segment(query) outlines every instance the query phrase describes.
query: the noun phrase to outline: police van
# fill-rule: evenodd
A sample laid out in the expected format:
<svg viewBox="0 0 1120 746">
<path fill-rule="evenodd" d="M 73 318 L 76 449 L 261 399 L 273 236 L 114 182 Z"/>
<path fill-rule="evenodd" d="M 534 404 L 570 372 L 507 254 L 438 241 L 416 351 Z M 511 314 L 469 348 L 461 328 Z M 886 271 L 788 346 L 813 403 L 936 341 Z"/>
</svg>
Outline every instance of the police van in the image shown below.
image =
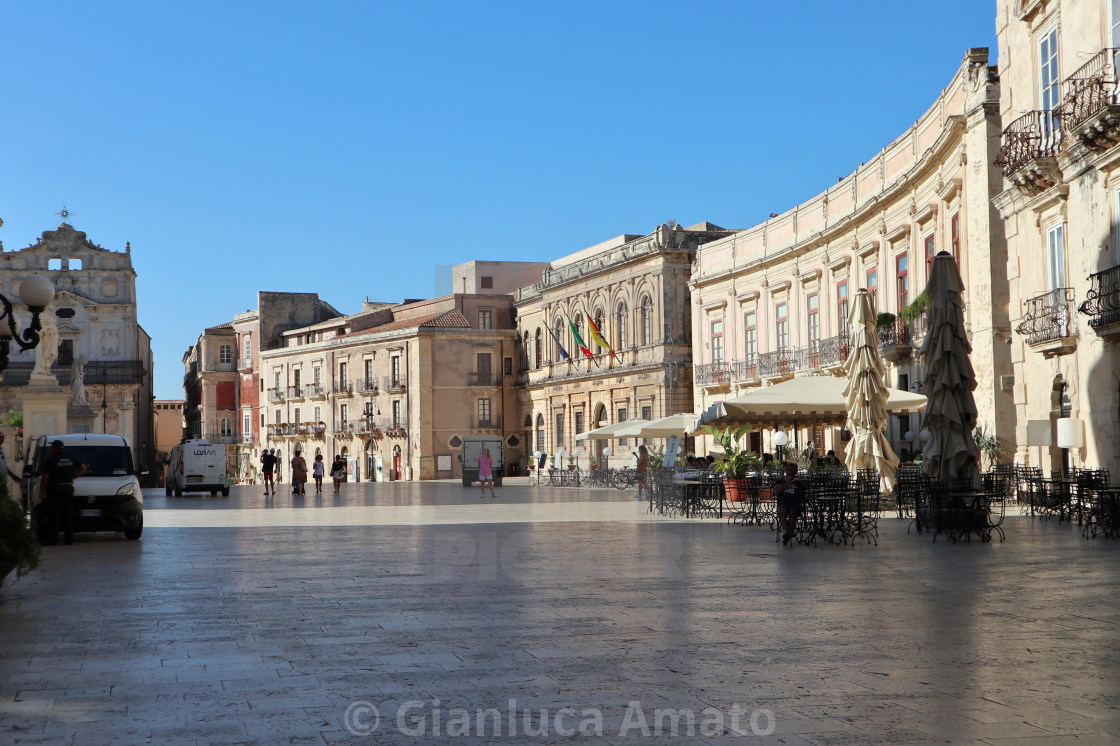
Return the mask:
<svg viewBox="0 0 1120 746">
<path fill-rule="evenodd" d="M 166 496 L 180 496 L 185 492 L 209 492 L 213 496 L 220 491 L 223 496 L 230 495 L 230 471 L 224 445 L 214 445 L 203 439 L 191 439 L 173 447 L 170 454 L 165 476 Z"/>
</svg>

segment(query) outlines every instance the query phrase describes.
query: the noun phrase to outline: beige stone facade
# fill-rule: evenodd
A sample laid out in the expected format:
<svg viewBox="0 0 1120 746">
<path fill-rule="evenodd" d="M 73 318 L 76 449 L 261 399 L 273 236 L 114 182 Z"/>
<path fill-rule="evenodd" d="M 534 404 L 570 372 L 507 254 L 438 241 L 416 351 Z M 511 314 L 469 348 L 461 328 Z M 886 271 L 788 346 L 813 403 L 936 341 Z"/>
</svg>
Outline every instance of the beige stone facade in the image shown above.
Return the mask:
<svg viewBox="0 0 1120 746">
<path fill-rule="evenodd" d="M 259 368 L 264 388 L 262 446 L 276 449 L 286 463 L 297 447 L 310 460 L 320 453 L 328 463 L 338 454 L 350 459 L 352 476 L 360 481 L 462 477 L 459 455 L 462 439 L 477 434 L 504 438 L 507 465 L 525 466 L 525 450 L 516 416 L 517 401 L 513 387 L 517 355 L 510 296 L 502 294 L 455 294 L 432 299 L 393 305 L 366 303 L 363 312 L 280 333 L 281 347 L 260 352 Z"/>
<path fill-rule="evenodd" d="M 553 262 L 539 282 L 519 289 L 515 297 L 521 346 L 520 419 L 534 450 L 554 454 L 560 446 L 571 452 L 580 433 L 621 420 L 639 418 L 652 419 L 692 409 L 692 314 L 687 283 L 699 246 L 728 236 L 731 232 L 707 223 L 686 228 L 664 225 L 648 235 L 624 235 Z M 608 441 L 594 441 L 581 465 L 593 454 L 601 464 L 613 466 L 633 465 L 630 450 L 637 446 L 632 439 L 608 443 L 617 454 L 605 460 L 601 451 Z M 590 337 L 588 319 L 592 319 L 618 355 L 616 361 Z M 575 324 L 593 357 L 582 355 L 568 324 Z M 563 358 L 561 345 L 572 359 Z"/>
<path fill-rule="evenodd" d="M 183 355 L 185 403 L 183 414 L 185 438 L 204 438 L 215 444 L 226 444 L 229 455 L 234 453 L 237 436 L 236 363 L 236 336 L 230 322 L 205 329 L 196 341 Z"/>
<path fill-rule="evenodd" d="M 697 411 L 744 391 L 817 370 L 838 375 L 848 353 L 847 314 L 858 288 L 871 289 L 877 311 L 897 317 L 879 328 L 880 350 L 887 363 L 889 385 L 918 392 L 925 371 L 916 354 L 926 333 L 925 317 L 911 305 L 926 285 L 929 260 L 940 250 L 956 255 L 966 287 L 968 307 L 966 317 L 974 347 L 973 360 L 981 379 L 976 395 L 980 422 L 1005 432 L 1013 421 L 1012 393 L 993 378 L 993 371 L 1010 369 L 1003 244 L 989 208 L 999 131 L 997 77 L 988 64 L 987 49 L 970 49 L 957 72 L 919 121 L 848 176 L 811 199 L 763 223 L 700 247 L 691 281 L 693 358 Z M 844 451 L 842 430 L 818 428 L 810 420 L 799 424 L 798 445 L 815 442 L 818 449 Z M 920 426 L 916 415 L 892 419 L 887 435 L 899 452 L 912 447 L 903 437 Z M 754 433 L 752 448 L 772 451 L 772 429 Z M 706 435 L 698 450 L 711 445 Z"/>
<path fill-rule="evenodd" d="M 153 403 L 155 423 L 155 440 L 157 452 L 162 456 L 168 455 L 171 449 L 183 440 L 184 428 L 183 412 L 185 400 L 166 400 L 156 399 Z"/>
<path fill-rule="evenodd" d="M 1063 465 L 1120 470 L 1120 265 L 1120 109 L 1116 102 L 1116 50 L 1120 45 L 1119 20 L 1104 0 L 998 0 L 997 17 L 1002 95 L 999 103 L 1004 124 L 999 162 L 1002 183 L 994 202 L 1003 221 L 1011 261 L 1007 264 L 1011 319 L 1015 329 L 1012 346 L 1015 401 L 1014 436 L 1019 461 L 1051 470 Z M 1083 444 L 1060 448 L 1058 419 L 1072 419 L 1074 431 L 1084 428 Z"/>
</svg>

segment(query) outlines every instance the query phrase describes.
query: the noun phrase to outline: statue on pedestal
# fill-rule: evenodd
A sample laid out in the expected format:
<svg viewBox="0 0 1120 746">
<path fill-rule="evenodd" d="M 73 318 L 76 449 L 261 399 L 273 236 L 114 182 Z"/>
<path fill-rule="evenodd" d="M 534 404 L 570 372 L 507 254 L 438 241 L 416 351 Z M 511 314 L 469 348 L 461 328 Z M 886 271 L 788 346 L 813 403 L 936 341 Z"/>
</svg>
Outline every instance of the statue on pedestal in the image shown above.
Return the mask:
<svg viewBox="0 0 1120 746">
<path fill-rule="evenodd" d="M 84 368 L 89 359 L 83 355 L 75 359 L 71 371 L 71 391 L 70 404 L 77 406 L 88 406 L 89 404 L 84 387 Z"/>
<path fill-rule="evenodd" d="M 58 356 L 59 336 L 54 313 L 46 311 L 41 314 L 41 323 L 40 340 L 36 348 L 35 364 L 31 374 L 32 377 L 51 376 L 51 367 Z"/>
</svg>

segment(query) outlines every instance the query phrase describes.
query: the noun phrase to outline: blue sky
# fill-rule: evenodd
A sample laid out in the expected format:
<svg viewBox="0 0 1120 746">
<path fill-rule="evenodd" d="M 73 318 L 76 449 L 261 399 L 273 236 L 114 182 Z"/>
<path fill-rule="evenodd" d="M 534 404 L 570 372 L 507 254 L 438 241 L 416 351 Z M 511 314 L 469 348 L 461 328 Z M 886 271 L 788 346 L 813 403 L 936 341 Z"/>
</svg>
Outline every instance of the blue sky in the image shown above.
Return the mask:
<svg viewBox="0 0 1120 746">
<path fill-rule="evenodd" d="M 433 294 L 434 267 L 478 258 L 547 261 L 623 233 L 646 233 L 668 219 L 746 228 L 825 189 L 904 131 L 948 83 L 969 47 L 989 46 L 995 64 L 994 2 L 947 0 L 935 4 L 887 2 L 428 2 L 40 2 L 13 0 L 0 6 L 0 238 L 7 250 L 23 248 L 57 224 L 63 203 L 74 213 L 69 222 L 106 248 L 120 250 L 130 240 L 136 269 L 140 322 L 153 338 L 157 397 L 181 398 L 181 355 L 201 331 L 255 305 L 256 290 L 314 291 L 345 314 L 356 311 L 366 296 L 385 301 Z"/>
</svg>

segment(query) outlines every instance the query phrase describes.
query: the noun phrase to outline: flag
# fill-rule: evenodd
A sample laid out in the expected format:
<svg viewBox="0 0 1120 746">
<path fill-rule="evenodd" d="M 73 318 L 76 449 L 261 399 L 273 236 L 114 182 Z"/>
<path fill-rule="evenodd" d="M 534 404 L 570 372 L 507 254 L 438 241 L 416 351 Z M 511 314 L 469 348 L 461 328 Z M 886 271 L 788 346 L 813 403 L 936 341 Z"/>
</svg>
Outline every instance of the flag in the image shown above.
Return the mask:
<svg viewBox="0 0 1120 746">
<path fill-rule="evenodd" d="M 569 318 L 568 320 L 568 324 L 571 331 L 580 351 L 588 357 L 593 357 L 591 351 L 587 348 L 577 327 Z"/>
<path fill-rule="evenodd" d="M 610 344 L 605 339 L 602 335 L 600 330 L 597 326 L 592 318 L 588 316 L 589 330 L 590 336 L 599 346 L 608 350 L 612 359 L 617 359 L 614 351 Z"/>
<path fill-rule="evenodd" d="M 562 358 L 570 362 L 572 360 L 570 355 L 564 348 L 555 334 L 552 329 L 546 326 L 548 332 L 554 341 Z"/>
</svg>

